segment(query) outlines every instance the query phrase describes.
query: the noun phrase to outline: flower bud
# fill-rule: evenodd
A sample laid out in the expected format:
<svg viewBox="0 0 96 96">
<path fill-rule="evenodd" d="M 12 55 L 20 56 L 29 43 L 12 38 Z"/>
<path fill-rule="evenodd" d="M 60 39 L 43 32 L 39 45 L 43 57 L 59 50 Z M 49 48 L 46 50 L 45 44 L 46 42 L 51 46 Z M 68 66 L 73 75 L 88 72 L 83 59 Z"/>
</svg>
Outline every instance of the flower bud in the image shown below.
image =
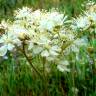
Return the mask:
<svg viewBox="0 0 96 96">
<path fill-rule="evenodd" d="M 94 52 L 94 48 L 90 46 L 90 47 L 87 48 L 87 50 L 89 53 L 93 53 Z"/>
<path fill-rule="evenodd" d="M 25 40 L 29 40 L 29 38 L 28 34 L 24 33 L 25 32 L 20 32 L 19 37 L 19 38 L 21 41 Z"/>
</svg>

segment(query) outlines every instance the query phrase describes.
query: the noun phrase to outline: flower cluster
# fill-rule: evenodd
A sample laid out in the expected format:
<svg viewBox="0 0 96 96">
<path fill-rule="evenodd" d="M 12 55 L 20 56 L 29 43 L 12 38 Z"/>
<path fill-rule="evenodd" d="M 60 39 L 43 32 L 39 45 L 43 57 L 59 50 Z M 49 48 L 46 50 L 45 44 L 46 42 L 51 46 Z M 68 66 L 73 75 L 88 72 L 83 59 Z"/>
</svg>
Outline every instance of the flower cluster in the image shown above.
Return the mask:
<svg viewBox="0 0 96 96">
<path fill-rule="evenodd" d="M 0 34 L 0 56 L 5 56 L 7 52 L 8 51 L 12 51 L 18 47 L 21 49 L 26 51 L 28 55 L 30 53 L 31 53 L 33 57 L 39 55 L 42 57 L 46 58 L 46 60 L 51 61 L 53 61 L 62 65 L 58 65 L 58 69 L 60 69 L 61 66 L 64 66 L 64 68 L 69 64 L 67 61 L 64 61 L 64 53 L 67 48 L 71 45 L 73 46 L 75 43 L 75 35 L 73 31 L 69 29 L 71 28 L 70 27 L 66 27 L 68 24 L 67 20 L 67 16 L 55 10 L 49 12 L 45 10 L 40 10 L 32 11 L 32 9 L 25 7 L 21 8 L 23 9 L 17 9 L 19 10 L 15 11 L 14 16 L 15 17 L 13 22 L 1 22 L 1 26 L 3 26 L 4 32 L 1 36 Z M 81 28 L 89 26 L 89 22 L 86 18 L 82 18 L 78 21 L 79 20 L 76 20 L 75 25 L 76 26 L 79 28 Z M 26 49 L 22 49 L 22 46 L 26 47 Z M 68 71 L 70 70 L 66 69 L 64 70 Z M 87 17 L 89 18 L 89 14 Z M 62 72 L 64 69 L 63 70 L 61 68 Z M 74 46 L 75 50 L 77 47 L 75 48 Z M 25 45 L 22 45 L 23 44 Z"/>
<path fill-rule="evenodd" d="M 71 27 L 74 29 L 72 30 L 78 30 L 82 31 L 89 30 L 91 32 L 95 31 L 96 27 L 95 29 L 96 23 L 96 5 L 94 3 L 87 3 L 89 4 L 85 6 L 88 6 L 90 4 L 90 7 L 87 7 L 85 12 L 81 15 L 76 18 L 74 18 L 72 23 L 73 23 Z"/>
<path fill-rule="evenodd" d="M 95 45 L 96 39 L 96 6 L 95 2 L 93 2 L 89 0 L 90 2 L 89 1 L 86 5 L 85 3 L 86 10 L 80 15 L 76 17 L 78 18 L 74 18 L 72 21 L 71 27 L 73 30 L 75 32 L 80 35 L 78 36 L 81 37 L 85 38 L 85 41 L 87 45 L 86 48 L 87 49 L 86 52 L 87 55 L 86 56 L 88 55 L 90 57 L 90 53 L 91 54 L 95 53 L 95 50 L 96 46 L 95 48 L 96 43 Z M 88 54 L 87 53 L 88 51 Z M 90 60 L 89 61 L 90 63 Z"/>
</svg>

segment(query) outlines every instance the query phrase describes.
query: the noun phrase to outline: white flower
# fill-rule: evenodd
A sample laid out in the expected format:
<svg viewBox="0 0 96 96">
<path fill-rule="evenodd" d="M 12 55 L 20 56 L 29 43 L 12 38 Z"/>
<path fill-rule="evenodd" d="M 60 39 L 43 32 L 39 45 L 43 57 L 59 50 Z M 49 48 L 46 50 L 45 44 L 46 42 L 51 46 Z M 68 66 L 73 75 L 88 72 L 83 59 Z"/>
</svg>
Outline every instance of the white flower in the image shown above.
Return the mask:
<svg viewBox="0 0 96 96">
<path fill-rule="evenodd" d="M 52 22 L 53 21 L 56 26 L 61 25 L 62 25 L 66 18 L 66 15 L 64 19 L 64 14 L 60 14 L 57 12 L 52 12 L 51 14 L 50 12 L 49 18 Z"/>
<path fill-rule="evenodd" d="M 74 19 L 72 27 L 74 29 L 83 29 L 83 30 L 87 29 L 90 25 L 90 23 L 87 17 L 85 16 L 80 16 L 79 18 L 75 19 Z"/>
<path fill-rule="evenodd" d="M 24 36 L 29 36 L 29 33 L 27 29 L 22 27 L 23 26 L 17 25 L 14 24 L 14 25 L 10 27 L 9 31 L 12 33 L 18 38 L 24 39 L 26 37 Z"/>
<path fill-rule="evenodd" d="M 62 50 L 56 45 L 54 46 L 52 46 L 49 50 L 50 55 L 53 56 L 58 56 L 60 51 Z"/>
<path fill-rule="evenodd" d="M 7 29 L 8 25 L 8 23 L 4 20 L 2 20 L 0 26 L 0 28 Z"/>
<path fill-rule="evenodd" d="M 55 56 L 48 56 L 46 59 L 46 60 L 51 61 L 53 61 L 57 59 Z"/>
<path fill-rule="evenodd" d="M 51 42 L 49 38 L 46 37 L 48 36 L 41 34 L 40 38 L 38 42 L 38 44 L 42 45 L 40 44 L 45 45 L 43 44 L 47 45 L 45 44 L 50 44 L 50 42 Z"/>
<path fill-rule="evenodd" d="M 29 41 L 29 43 L 28 50 L 32 50 L 32 49 L 34 46 L 33 42 Z"/>
<path fill-rule="evenodd" d="M 90 22 L 91 21 L 95 23 L 96 23 L 96 13 L 94 12 L 86 12 L 85 14 L 87 18 L 89 21 Z"/>
<path fill-rule="evenodd" d="M 62 72 L 70 72 L 70 69 L 66 67 L 70 64 L 69 63 L 68 61 L 60 61 L 58 65 L 57 64 L 57 69 Z"/>
<path fill-rule="evenodd" d="M 4 56 L 7 52 L 7 50 L 11 51 L 11 49 L 12 51 L 15 46 L 12 44 L 12 39 L 14 38 L 10 35 L 3 35 L 0 39 L 0 46 L 1 44 L 0 51 L 0 56 Z"/>
<path fill-rule="evenodd" d="M 41 52 L 41 56 L 44 57 L 48 57 L 49 55 L 49 54 L 48 50 L 43 50 L 45 51 Z"/>
<path fill-rule="evenodd" d="M 62 50 L 56 45 L 51 47 L 49 46 L 47 46 L 47 49 L 46 49 L 41 52 L 41 56 L 44 57 L 46 57 L 50 60 L 54 60 L 54 57 L 55 59 L 57 55 L 58 56 L 60 51 Z M 53 56 L 53 59 L 52 58 Z"/>
<path fill-rule="evenodd" d="M 42 47 L 38 46 L 34 46 L 33 48 L 33 52 L 34 54 L 38 54 L 44 49 Z"/>
<path fill-rule="evenodd" d="M 17 9 L 19 10 L 15 11 L 15 17 L 19 19 L 26 17 L 30 17 L 31 11 L 32 10 L 27 7 L 23 7 L 22 9 Z"/>
<path fill-rule="evenodd" d="M 79 48 L 75 45 L 73 45 L 75 44 L 71 45 L 71 47 L 70 47 L 72 52 L 78 53 L 79 52 Z"/>
<path fill-rule="evenodd" d="M 88 42 L 87 38 L 85 37 L 81 38 L 79 40 L 79 38 L 75 40 L 73 44 L 74 44 L 78 47 L 83 46 L 87 46 Z"/>
<path fill-rule="evenodd" d="M 53 21 L 52 21 L 45 19 L 41 18 L 44 19 L 40 21 L 40 28 L 42 31 L 42 28 L 44 32 L 46 30 L 53 31 L 54 26 L 55 26 Z"/>
<path fill-rule="evenodd" d="M 32 13 L 34 20 L 40 20 L 40 18 L 42 15 L 41 11 L 39 10 L 37 10 L 33 12 Z"/>
</svg>

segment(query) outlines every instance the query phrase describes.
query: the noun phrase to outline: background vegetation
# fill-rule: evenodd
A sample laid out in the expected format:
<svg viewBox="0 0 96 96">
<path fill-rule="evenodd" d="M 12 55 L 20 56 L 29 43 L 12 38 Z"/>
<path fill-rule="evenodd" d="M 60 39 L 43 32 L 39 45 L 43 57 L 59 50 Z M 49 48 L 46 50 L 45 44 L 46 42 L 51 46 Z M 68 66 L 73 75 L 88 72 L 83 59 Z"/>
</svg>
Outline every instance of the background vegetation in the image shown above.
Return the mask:
<svg viewBox="0 0 96 96">
<path fill-rule="evenodd" d="M 68 13 L 71 17 L 71 15 L 75 15 L 79 13 L 80 12 L 82 8 L 80 7 L 82 7 L 81 4 L 82 3 L 88 0 L 9 0 L 11 1 L 7 0 L 0 0 L 0 18 L 4 18 L 2 17 L 7 18 L 11 18 L 9 17 L 13 14 L 13 10 L 19 8 L 21 8 L 23 6 L 28 6 L 33 8 L 34 9 L 40 9 L 38 8 L 42 9 L 42 8 L 47 9 L 54 8 L 52 7 L 58 8 L 63 11 L 65 10 L 67 14 Z"/>
</svg>

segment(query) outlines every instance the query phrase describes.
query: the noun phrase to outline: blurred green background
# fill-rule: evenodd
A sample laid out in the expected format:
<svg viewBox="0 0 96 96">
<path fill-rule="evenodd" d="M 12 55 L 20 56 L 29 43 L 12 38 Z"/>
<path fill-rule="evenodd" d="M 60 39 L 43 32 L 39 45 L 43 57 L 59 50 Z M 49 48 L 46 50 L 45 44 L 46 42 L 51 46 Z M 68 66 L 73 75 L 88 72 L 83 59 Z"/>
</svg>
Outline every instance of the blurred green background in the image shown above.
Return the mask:
<svg viewBox="0 0 96 96">
<path fill-rule="evenodd" d="M 71 16 L 73 16 L 79 13 L 80 13 L 80 12 L 82 8 L 81 3 L 82 3 L 88 0 L 0 0 L 0 19 L 4 18 L 8 18 L 6 19 L 10 18 L 11 15 L 12 17 L 13 11 L 14 9 L 21 8 L 23 6 L 28 6 L 33 8 L 34 9 L 43 9 L 41 8 L 47 9 L 54 8 L 58 8 L 63 11 L 65 10 L 65 12 Z"/>
</svg>

